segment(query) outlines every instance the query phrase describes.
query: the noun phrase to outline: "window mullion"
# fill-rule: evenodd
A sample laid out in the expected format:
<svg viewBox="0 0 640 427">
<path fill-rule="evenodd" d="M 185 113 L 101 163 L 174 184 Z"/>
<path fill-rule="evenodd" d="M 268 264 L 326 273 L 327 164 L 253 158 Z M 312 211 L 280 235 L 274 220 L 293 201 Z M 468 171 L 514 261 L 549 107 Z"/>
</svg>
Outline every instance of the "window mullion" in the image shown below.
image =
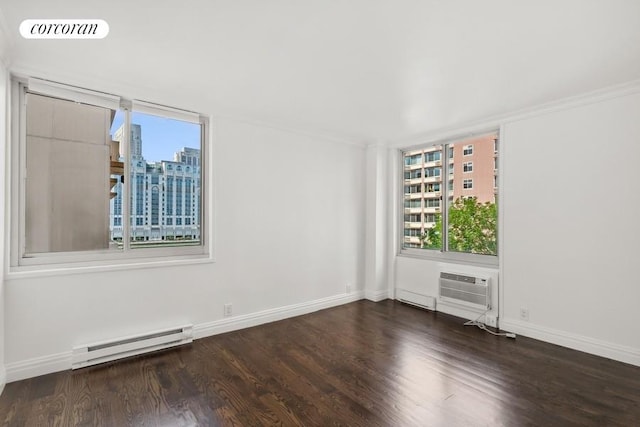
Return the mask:
<svg viewBox="0 0 640 427">
<path fill-rule="evenodd" d="M 441 245 L 441 252 L 448 252 L 448 211 L 449 189 L 449 144 L 444 144 L 442 147 L 442 155 L 443 160 L 442 167 L 442 173 L 443 177 L 441 187 L 445 187 L 441 192 L 441 222 L 442 226 L 441 235 L 442 240 Z"/>
<path fill-rule="evenodd" d="M 26 126 L 27 90 L 21 83 L 18 87 L 19 92 L 18 96 L 19 112 L 19 117 L 18 121 L 19 127 L 19 146 L 17 151 L 18 155 L 18 163 L 19 173 L 18 190 L 19 200 L 18 204 L 19 210 L 18 216 L 19 220 L 18 225 L 19 247 L 13 252 L 16 256 L 16 265 L 18 259 L 22 259 L 26 252 L 26 226 L 25 222 L 26 214 L 26 191 L 27 173 L 26 150 Z"/>
<path fill-rule="evenodd" d="M 123 232 L 122 239 L 124 252 L 130 250 L 131 208 L 131 187 L 132 183 L 131 176 L 130 145 L 130 141 L 131 109 L 127 106 L 124 110 L 124 130 L 122 137 L 121 143 L 123 147 L 121 152 L 125 153 L 124 158 L 124 172 L 122 190 L 123 188 L 122 201 L 122 228 Z"/>
</svg>

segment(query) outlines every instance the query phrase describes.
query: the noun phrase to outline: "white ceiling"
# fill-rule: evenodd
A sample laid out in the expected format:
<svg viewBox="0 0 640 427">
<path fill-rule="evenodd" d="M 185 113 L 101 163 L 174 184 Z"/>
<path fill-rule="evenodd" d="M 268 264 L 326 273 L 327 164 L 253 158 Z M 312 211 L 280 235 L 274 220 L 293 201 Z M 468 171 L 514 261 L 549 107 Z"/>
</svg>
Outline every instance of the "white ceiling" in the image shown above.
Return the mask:
<svg viewBox="0 0 640 427">
<path fill-rule="evenodd" d="M 216 115 L 223 115 L 305 130 L 359 142 L 384 143 L 640 78 L 640 0 L 631 0 L 283 0 L 232 0 L 168 2 L 154 1 L 98 1 L 78 0 L 48 1 L 0 0 L 9 47 L 8 60 L 12 69 L 103 90 L 127 91 L 118 95 L 133 96 Z M 32 18 L 91 18 L 107 20 L 111 31 L 105 40 L 24 40 L 17 32 L 21 20 Z"/>
</svg>

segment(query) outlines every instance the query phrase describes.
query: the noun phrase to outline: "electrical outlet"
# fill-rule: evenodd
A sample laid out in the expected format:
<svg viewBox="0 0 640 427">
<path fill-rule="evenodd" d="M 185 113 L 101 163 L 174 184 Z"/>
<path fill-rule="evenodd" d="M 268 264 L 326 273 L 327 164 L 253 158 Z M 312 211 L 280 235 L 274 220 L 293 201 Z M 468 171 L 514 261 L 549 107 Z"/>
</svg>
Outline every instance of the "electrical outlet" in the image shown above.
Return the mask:
<svg viewBox="0 0 640 427">
<path fill-rule="evenodd" d="M 232 304 L 228 303 L 229 304 L 224 304 L 224 315 L 225 317 L 229 317 L 232 316 Z"/>
<path fill-rule="evenodd" d="M 497 328 L 497 316 L 487 315 L 485 317 L 485 325 L 488 326 L 492 327 Z"/>
<path fill-rule="evenodd" d="M 348 294 L 352 292 L 352 287 L 351 283 L 347 283 L 346 286 L 346 293 L 348 293 Z"/>
<path fill-rule="evenodd" d="M 529 319 L 529 312 L 528 308 L 521 308 L 520 311 L 520 319 L 523 320 L 528 321 Z"/>
</svg>

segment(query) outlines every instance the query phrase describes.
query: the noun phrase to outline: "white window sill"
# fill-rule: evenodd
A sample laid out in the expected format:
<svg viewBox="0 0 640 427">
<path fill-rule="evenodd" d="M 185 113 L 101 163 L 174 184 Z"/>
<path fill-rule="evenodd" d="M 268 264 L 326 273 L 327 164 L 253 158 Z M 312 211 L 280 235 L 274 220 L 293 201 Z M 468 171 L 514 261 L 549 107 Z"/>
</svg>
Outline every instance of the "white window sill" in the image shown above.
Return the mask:
<svg viewBox="0 0 640 427">
<path fill-rule="evenodd" d="M 160 257 L 132 259 L 128 260 L 124 259 L 99 261 L 93 261 L 62 264 L 19 266 L 10 267 L 8 272 L 5 276 L 5 280 L 12 280 L 26 278 L 43 277 L 62 276 L 74 274 L 81 274 L 128 270 L 170 267 L 199 264 L 215 263 L 215 261 L 212 255 L 206 254 L 200 255 L 192 255 L 168 259 Z"/>
<path fill-rule="evenodd" d="M 432 261 L 437 262 L 458 264 L 489 268 L 498 268 L 499 264 L 498 256 L 483 255 L 449 252 L 442 252 L 434 250 L 422 249 L 401 249 L 397 255 L 398 257 L 402 257 Z"/>
</svg>

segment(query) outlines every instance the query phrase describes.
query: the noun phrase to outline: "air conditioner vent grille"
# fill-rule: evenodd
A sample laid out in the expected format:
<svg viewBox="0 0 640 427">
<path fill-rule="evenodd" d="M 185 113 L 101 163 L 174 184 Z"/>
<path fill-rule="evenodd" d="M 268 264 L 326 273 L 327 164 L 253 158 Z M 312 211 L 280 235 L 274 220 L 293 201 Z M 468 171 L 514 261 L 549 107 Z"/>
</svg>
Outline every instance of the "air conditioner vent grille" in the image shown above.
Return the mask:
<svg viewBox="0 0 640 427">
<path fill-rule="evenodd" d="M 451 281 L 462 282 L 471 283 L 475 284 L 476 282 L 476 277 L 469 276 L 457 274 L 453 273 L 441 272 L 440 277 L 442 279 L 453 280 Z"/>
<path fill-rule="evenodd" d="M 491 289 L 489 279 L 447 272 L 440 272 L 439 291 L 440 300 L 460 304 L 479 309 L 490 309 L 491 305 Z"/>
</svg>

